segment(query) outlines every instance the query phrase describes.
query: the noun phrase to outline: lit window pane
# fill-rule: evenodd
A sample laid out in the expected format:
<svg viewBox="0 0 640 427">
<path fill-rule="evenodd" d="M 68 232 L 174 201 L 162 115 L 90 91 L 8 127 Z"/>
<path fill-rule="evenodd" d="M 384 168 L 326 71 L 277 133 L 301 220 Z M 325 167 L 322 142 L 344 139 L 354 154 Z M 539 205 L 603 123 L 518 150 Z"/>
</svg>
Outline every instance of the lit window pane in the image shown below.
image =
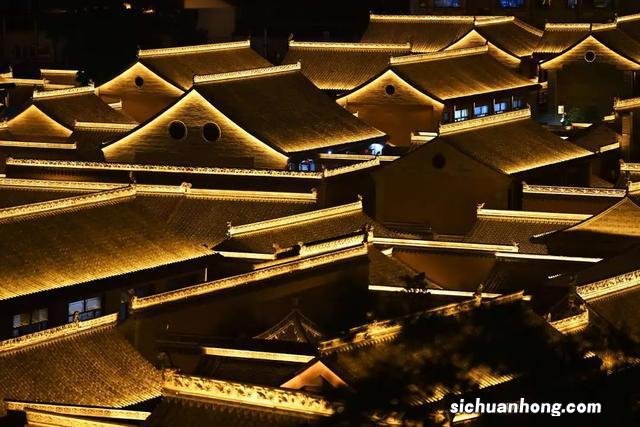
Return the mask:
<svg viewBox="0 0 640 427">
<path fill-rule="evenodd" d="M 489 111 L 489 106 L 487 105 L 479 105 L 474 107 L 474 115 L 477 117 L 482 117 L 488 115 Z"/>
<path fill-rule="evenodd" d="M 45 308 L 42 309 L 34 310 L 32 316 L 32 323 L 36 323 L 46 321 L 48 320 L 48 310 Z"/>
<path fill-rule="evenodd" d="M 68 304 L 68 313 L 71 317 L 75 312 L 83 312 L 84 310 L 84 300 L 79 301 L 73 302 Z"/>
<path fill-rule="evenodd" d="M 30 318 L 29 313 L 20 313 L 22 314 L 14 315 L 13 318 L 13 327 L 16 328 L 23 326 L 29 325 L 30 323 Z"/>
<path fill-rule="evenodd" d="M 86 300 L 85 309 L 85 311 L 100 309 L 101 307 L 101 298 L 99 297 L 93 297 L 95 298 L 90 298 Z"/>
</svg>

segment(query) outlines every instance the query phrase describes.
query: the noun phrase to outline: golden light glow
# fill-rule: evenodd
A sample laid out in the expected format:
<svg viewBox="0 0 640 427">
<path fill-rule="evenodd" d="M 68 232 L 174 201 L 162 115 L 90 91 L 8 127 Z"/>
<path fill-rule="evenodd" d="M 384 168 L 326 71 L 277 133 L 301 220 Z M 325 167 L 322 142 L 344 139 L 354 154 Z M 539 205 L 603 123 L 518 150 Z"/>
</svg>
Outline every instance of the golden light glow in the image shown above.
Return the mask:
<svg viewBox="0 0 640 427">
<path fill-rule="evenodd" d="M 435 249 L 462 250 L 492 252 L 518 252 L 519 248 L 515 244 L 511 246 L 504 245 L 486 244 L 475 243 L 455 242 L 435 240 L 424 240 L 410 239 L 392 238 L 374 237 L 373 244 L 403 247 L 409 247 Z"/>
<path fill-rule="evenodd" d="M 591 187 L 576 187 L 554 186 L 532 185 L 523 182 L 523 193 L 530 194 L 539 194 L 579 196 L 596 197 L 623 197 L 626 195 L 626 191 L 622 189 L 599 188 Z"/>
<path fill-rule="evenodd" d="M 473 47 L 463 49 L 449 50 L 438 52 L 426 53 L 394 57 L 390 57 L 390 64 L 395 65 L 422 62 L 452 58 L 488 53 L 488 46 L 484 45 L 483 46 Z"/>
<path fill-rule="evenodd" d="M 526 259 L 537 260 L 561 261 L 568 262 L 595 263 L 602 261 L 602 258 L 582 257 L 560 256 L 556 255 L 538 254 L 512 253 L 508 253 L 496 252 L 495 255 L 498 258 Z"/>
<path fill-rule="evenodd" d="M 576 315 L 554 321 L 550 322 L 551 326 L 552 326 L 559 331 L 564 334 L 572 334 L 577 333 L 585 329 L 589 324 L 589 310 L 586 309 L 580 313 Z"/>
<path fill-rule="evenodd" d="M 617 293 L 638 287 L 640 284 L 640 270 L 637 270 L 615 276 L 588 284 L 577 287 L 576 291 L 580 297 L 586 301 L 596 300 Z"/>
<path fill-rule="evenodd" d="M 547 30 L 572 31 L 590 31 L 592 25 L 588 23 L 545 23 L 545 31 Z"/>
<path fill-rule="evenodd" d="M 184 398 L 192 397 L 210 399 L 218 401 L 273 408 L 286 411 L 302 413 L 311 415 L 326 416 L 333 414 L 333 409 L 330 403 L 316 396 L 306 393 L 270 387 L 249 385 L 235 382 L 217 380 L 208 378 L 180 375 L 170 371 L 164 371 L 163 395 Z"/>
<path fill-rule="evenodd" d="M 112 170 L 150 172 L 181 173 L 186 173 L 216 175 L 245 176 L 270 177 L 283 177 L 305 179 L 319 180 L 323 177 L 322 172 L 304 172 L 279 170 L 246 169 L 232 168 L 192 167 L 170 166 L 96 162 L 70 161 L 8 158 L 5 164 L 15 166 L 24 166 L 46 168 L 93 170 Z"/>
<path fill-rule="evenodd" d="M 496 114 L 483 117 L 445 124 L 441 124 L 438 131 L 440 135 L 448 135 L 472 129 L 478 129 L 514 121 L 529 119 L 531 116 L 531 111 L 529 107 L 528 108 L 519 110 L 511 111 L 500 114 Z"/>
<path fill-rule="evenodd" d="M 228 233 L 229 237 L 236 237 L 280 227 L 297 225 L 311 221 L 316 221 L 342 215 L 352 214 L 362 211 L 362 200 L 350 204 L 342 205 L 278 218 L 237 226 L 233 226 L 229 228 Z"/>
<path fill-rule="evenodd" d="M 365 161 L 372 160 L 376 158 L 381 162 L 388 162 L 396 160 L 400 158 L 400 156 L 378 155 L 349 154 L 337 153 L 319 153 L 317 157 L 321 159 L 336 160 Z"/>
<path fill-rule="evenodd" d="M 48 342 L 86 331 L 93 330 L 98 330 L 107 327 L 113 326 L 117 323 L 118 313 L 108 315 L 88 320 L 69 323 L 64 325 L 9 339 L 0 342 L 0 353 L 19 350 L 45 342 Z"/>
<path fill-rule="evenodd" d="M 87 122 L 75 121 L 74 129 L 94 129 L 117 130 L 131 130 L 138 126 L 137 124 L 133 123 L 130 124 L 126 123 L 107 123 Z"/>
<path fill-rule="evenodd" d="M 626 70 L 640 70 L 640 64 L 622 55 L 611 49 L 591 35 L 589 35 L 579 43 L 552 59 L 540 63 L 540 68 L 547 70 L 559 69 L 563 67 L 565 63 L 578 60 L 584 62 L 584 54 L 589 51 L 597 52 L 596 58 L 612 64 L 619 69 Z"/>
<path fill-rule="evenodd" d="M 294 377 L 279 386 L 284 388 L 300 390 L 319 377 L 324 380 L 335 388 L 348 387 L 347 383 L 326 366 L 325 364 L 318 360 Z"/>
<path fill-rule="evenodd" d="M 247 70 L 205 75 L 194 75 L 194 84 L 211 82 L 247 78 L 278 74 L 301 70 L 301 64 L 299 63 L 253 69 Z"/>
<path fill-rule="evenodd" d="M 485 209 L 485 208 L 479 206 L 477 210 L 477 217 L 497 217 L 516 218 L 520 218 L 555 221 L 558 220 L 581 221 L 591 217 L 593 215 L 584 214 L 564 213 L 550 212 L 528 211 L 504 210 Z"/>
<path fill-rule="evenodd" d="M 471 16 L 437 15 L 382 15 L 370 14 L 370 22 L 377 21 L 382 22 L 386 21 L 397 22 L 410 22 L 431 21 L 454 22 L 473 23 L 475 18 Z"/>
<path fill-rule="evenodd" d="M 221 43 L 216 43 L 200 45 L 185 46 L 166 48 L 151 49 L 139 50 L 138 54 L 138 58 L 155 57 L 159 56 L 178 55 L 193 53 L 242 48 L 250 47 L 250 40 L 244 40 L 246 41 L 241 41 Z"/>
<path fill-rule="evenodd" d="M 5 402 L 7 410 L 18 411 L 33 410 L 57 414 L 94 418 L 112 418 L 116 419 L 141 421 L 146 419 L 151 414 L 150 412 L 130 410 L 92 407 L 37 403 L 10 401 Z"/>
<path fill-rule="evenodd" d="M 202 346 L 203 355 L 216 356 L 234 358 L 250 359 L 255 360 L 265 360 L 295 363 L 306 363 L 314 359 L 314 356 L 301 354 L 281 353 L 261 351 L 246 350 L 238 349 Z"/>
<path fill-rule="evenodd" d="M 67 139 L 71 134 L 72 130 L 61 124 L 53 119 L 36 106 L 32 104 L 26 109 L 10 120 L 6 122 L 6 126 L 10 129 L 11 133 L 19 139 L 33 140 L 35 136 L 44 140 L 58 139 L 61 140 Z"/>
<path fill-rule="evenodd" d="M 625 22 L 639 20 L 640 18 L 640 13 L 636 13 L 638 14 L 633 14 L 621 16 L 616 17 L 616 22 Z"/>
<path fill-rule="evenodd" d="M 289 47 L 316 49 L 323 49 L 338 50 L 342 49 L 347 50 L 382 50 L 386 51 L 391 50 L 410 50 L 412 45 L 408 42 L 403 44 L 399 43 L 370 43 L 360 42 L 356 43 L 340 42 L 319 42 L 299 41 L 289 40 Z"/>
<path fill-rule="evenodd" d="M 92 93 L 97 94 L 97 92 L 93 85 L 87 85 L 89 86 L 74 87 L 62 89 L 55 90 L 39 91 L 34 91 L 33 96 L 33 100 L 43 99 L 47 99 L 60 97 L 71 96 L 81 94 Z"/>
<path fill-rule="evenodd" d="M 640 108 L 640 97 L 634 97 L 636 98 L 618 99 L 614 99 L 614 111 L 626 111 Z"/>
<path fill-rule="evenodd" d="M 46 149 L 74 150 L 77 148 L 76 143 L 52 143 L 40 142 L 18 141 L 6 141 L 0 140 L 0 146 L 9 147 L 39 148 Z"/>
<path fill-rule="evenodd" d="M 180 185 L 134 184 L 130 186 L 135 189 L 138 194 L 183 194 L 188 197 L 217 200 L 267 201 L 293 203 L 297 202 L 313 204 L 317 202 L 317 192 L 303 193 L 240 190 L 226 190 L 193 188 L 188 182 Z M 63 189 L 71 191 L 99 191 L 119 189 L 123 188 L 123 184 L 111 183 L 68 181 L 58 181 L 23 179 L 0 177 L 0 187 L 11 188 L 30 188 Z"/>
<path fill-rule="evenodd" d="M 41 74 L 55 75 L 66 76 L 75 76 L 78 72 L 78 70 L 56 69 L 40 69 Z"/>
<path fill-rule="evenodd" d="M 107 190 L 94 193 L 35 203 L 19 206 L 9 207 L 0 209 L 0 219 L 14 218 L 26 215 L 40 214 L 47 212 L 92 205 L 102 202 L 111 201 L 129 198 L 135 196 L 136 192 L 135 188 L 128 186 L 111 190 Z"/>
</svg>

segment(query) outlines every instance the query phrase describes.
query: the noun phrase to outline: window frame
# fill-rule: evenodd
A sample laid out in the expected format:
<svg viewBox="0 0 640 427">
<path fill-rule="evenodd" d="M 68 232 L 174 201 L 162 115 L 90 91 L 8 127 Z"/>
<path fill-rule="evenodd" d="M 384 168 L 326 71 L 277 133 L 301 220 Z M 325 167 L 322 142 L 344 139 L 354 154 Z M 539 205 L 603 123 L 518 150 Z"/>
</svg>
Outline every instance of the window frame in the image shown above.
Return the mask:
<svg viewBox="0 0 640 427">
<path fill-rule="evenodd" d="M 75 313 L 78 312 L 78 318 L 82 321 L 96 318 L 102 316 L 103 304 L 103 299 L 101 295 L 97 295 L 95 296 L 89 297 L 78 300 L 72 301 L 67 303 L 68 323 L 74 322 Z M 71 304 L 83 303 L 82 304 L 83 311 L 76 310 L 71 313 Z M 87 309 L 89 300 L 97 300 L 99 305 L 95 308 Z"/>
<path fill-rule="evenodd" d="M 46 329 L 49 321 L 48 310 L 47 306 L 25 312 L 14 314 L 12 318 L 12 335 L 15 337 L 40 331 Z M 28 315 L 28 323 L 22 323 L 22 319 L 20 325 L 16 326 L 16 317 Z M 34 322 L 34 318 L 36 313 L 38 314 L 38 320 Z M 41 318 L 43 312 L 45 317 L 43 321 Z"/>
</svg>

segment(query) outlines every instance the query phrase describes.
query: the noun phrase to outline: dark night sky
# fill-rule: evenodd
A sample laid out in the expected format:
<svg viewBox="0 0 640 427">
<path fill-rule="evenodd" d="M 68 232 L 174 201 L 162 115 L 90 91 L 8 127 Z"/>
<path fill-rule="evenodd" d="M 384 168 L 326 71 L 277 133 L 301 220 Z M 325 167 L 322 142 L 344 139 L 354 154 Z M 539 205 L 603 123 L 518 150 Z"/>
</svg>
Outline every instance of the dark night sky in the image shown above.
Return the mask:
<svg viewBox="0 0 640 427">
<path fill-rule="evenodd" d="M 186 11 L 176 7 L 174 0 L 128 0 L 137 10 L 125 11 L 120 1 L 108 0 L 51 0 L 43 1 L 31 0 L 3 0 L 0 10 L 0 14 L 5 16 L 8 31 L 32 29 L 36 21 L 39 30 L 48 33 L 62 48 L 58 50 L 63 53 L 55 58 L 55 64 L 44 64 L 48 66 L 83 69 L 98 83 L 111 77 L 123 69 L 134 60 L 137 49 L 202 43 L 206 41 L 206 36 L 196 30 L 196 15 L 194 11 Z M 402 13 L 408 11 L 408 0 L 279 0 L 275 1 L 259 0 L 232 0 L 237 6 L 237 24 L 235 37 L 242 38 L 250 35 L 263 41 L 265 32 L 270 43 L 281 42 L 291 33 L 299 40 L 309 39 L 321 40 L 329 36 L 331 40 L 346 41 L 357 40 L 366 25 L 369 11 Z M 14 71 L 24 77 L 34 73 L 42 64 L 30 63 L 14 64 Z M 155 14 L 143 14 L 140 10 L 153 4 Z"/>
</svg>

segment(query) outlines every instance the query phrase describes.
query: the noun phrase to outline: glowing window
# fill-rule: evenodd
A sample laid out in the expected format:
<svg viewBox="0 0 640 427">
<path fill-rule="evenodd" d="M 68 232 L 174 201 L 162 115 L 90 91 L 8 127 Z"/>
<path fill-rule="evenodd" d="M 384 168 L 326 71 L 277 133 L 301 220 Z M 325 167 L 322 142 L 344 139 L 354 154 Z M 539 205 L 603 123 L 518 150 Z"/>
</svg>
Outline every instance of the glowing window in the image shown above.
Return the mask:
<svg viewBox="0 0 640 427">
<path fill-rule="evenodd" d="M 499 5 L 503 8 L 520 8 L 524 6 L 525 1 L 523 0 L 499 0 Z"/>
<path fill-rule="evenodd" d="M 524 104 L 524 102 L 522 98 L 513 98 L 512 107 L 512 109 L 519 109 L 523 108 Z"/>
<path fill-rule="evenodd" d="M 221 131 L 218 125 L 214 123 L 210 122 L 205 124 L 204 125 L 202 131 L 203 138 L 209 142 L 214 142 L 219 139 L 221 135 Z"/>
<path fill-rule="evenodd" d="M 455 122 L 467 120 L 469 117 L 469 111 L 466 107 L 461 109 L 455 109 L 454 112 L 454 120 Z"/>
<path fill-rule="evenodd" d="M 48 317 L 48 310 L 44 308 L 13 315 L 13 336 L 17 336 L 35 332 L 45 329 L 47 327 Z"/>
<path fill-rule="evenodd" d="M 382 144 L 376 143 L 372 143 L 368 148 L 369 153 L 373 155 L 381 155 L 384 147 Z"/>
<path fill-rule="evenodd" d="M 174 139 L 179 140 L 183 139 L 186 135 L 187 131 L 186 127 L 184 123 L 176 120 L 171 122 L 168 129 L 170 136 Z"/>
<path fill-rule="evenodd" d="M 299 171 L 306 171 L 304 172 L 311 171 L 315 171 L 315 162 L 311 159 L 307 159 L 302 161 L 299 163 Z"/>
<path fill-rule="evenodd" d="M 497 114 L 503 113 L 503 112 L 507 111 L 508 107 L 508 102 L 506 101 L 499 101 L 501 102 L 496 102 L 494 105 L 494 112 Z"/>
<path fill-rule="evenodd" d="M 79 320 L 86 320 L 98 317 L 102 314 L 102 304 L 101 297 L 94 297 L 85 299 L 72 302 L 68 304 L 68 321 L 70 322 L 74 321 L 74 317 L 77 312 Z"/>
<path fill-rule="evenodd" d="M 484 104 L 486 105 L 476 105 L 474 108 L 474 116 L 477 117 L 483 117 L 488 115 L 489 113 L 489 105 Z"/>
<path fill-rule="evenodd" d="M 462 0 L 435 0 L 434 5 L 435 3 L 435 7 L 446 8 L 457 8 L 461 7 Z"/>
</svg>

